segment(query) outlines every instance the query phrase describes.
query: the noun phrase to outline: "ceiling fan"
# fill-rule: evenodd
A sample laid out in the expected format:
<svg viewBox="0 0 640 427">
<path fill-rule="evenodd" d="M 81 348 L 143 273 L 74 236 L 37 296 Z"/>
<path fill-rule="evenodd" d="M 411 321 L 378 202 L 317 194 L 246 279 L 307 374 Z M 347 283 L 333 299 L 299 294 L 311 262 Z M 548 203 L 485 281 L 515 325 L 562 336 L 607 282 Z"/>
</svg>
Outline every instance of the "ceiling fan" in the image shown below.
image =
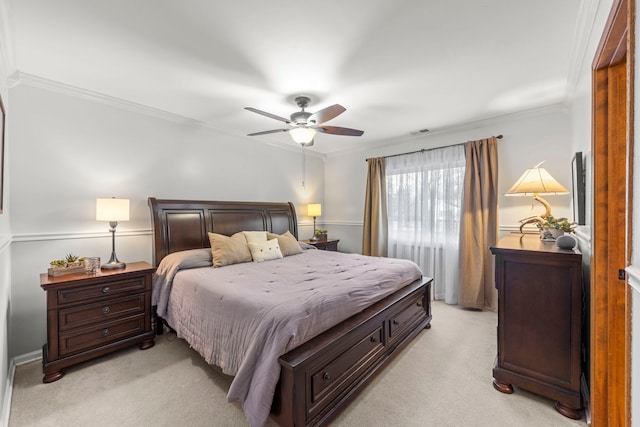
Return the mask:
<svg viewBox="0 0 640 427">
<path fill-rule="evenodd" d="M 311 99 L 305 96 L 298 96 L 294 100 L 301 110 L 290 115 L 289 119 L 250 107 L 245 107 L 246 110 L 289 124 L 290 128 L 270 130 L 248 134 L 248 136 L 254 136 L 282 132 L 289 132 L 294 141 L 305 147 L 312 146 L 314 142 L 314 135 L 318 132 L 336 135 L 357 136 L 361 136 L 365 131 L 355 129 L 333 126 L 322 125 L 347 110 L 342 105 L 335 104 L 313 113 L 305 111 Z"/>
</svg>

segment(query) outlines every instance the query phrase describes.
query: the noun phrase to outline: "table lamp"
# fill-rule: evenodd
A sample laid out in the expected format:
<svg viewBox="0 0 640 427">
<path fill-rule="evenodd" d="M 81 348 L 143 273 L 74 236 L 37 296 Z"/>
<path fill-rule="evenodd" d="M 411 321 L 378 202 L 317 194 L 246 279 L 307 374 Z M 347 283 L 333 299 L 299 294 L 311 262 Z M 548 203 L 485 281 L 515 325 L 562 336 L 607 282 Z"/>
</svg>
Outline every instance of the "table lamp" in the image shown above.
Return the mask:
<svg viewBox="0 0 640 427">
<path fill-rule="evenodd" d="M 523 226 L 530 223 L 542 223 L 544 219 L 551 215 L 551 207 L 547 201 L 543 199 L 540 195 L 556 195 L 567 194 L 570 192 L 552 177 L 545 169 L 540 166 L 544 161 L 531 168 L 526 170 L 518 180 L 505 195 L 510 196 L 531 196 L 545 207 L 545 212 L 540 215 L 528 217 L 521 220 L 520 232 L 523 233 Z"/>
<path fill-rule="evenodd" d="M 114 198 L 100 198 L 96 199 L 96 221 L 109 221 L 110 227 L 110 231 L 112 234 L 112 251 L 108 263 L 102 265 L 102 269 L 110 270 L 113 269 L 122 269 L 126 267 L 125 263 L 118 260 L 115 250 L 115 233 L 118 221 L 129 221 L 129 199 L 118 199 Z"/>
<path fill-rule="evenodd" d="M 322 212 L 321 204 L 308 204 L 307 209 L 307 215 L 313 217 L 314 222 L 313 235 L 313 237 L 309 240 L 314 241 L 319 240 L 316 236 L 316 218 L 317 216 L 321 216 Z"/>
</svg>

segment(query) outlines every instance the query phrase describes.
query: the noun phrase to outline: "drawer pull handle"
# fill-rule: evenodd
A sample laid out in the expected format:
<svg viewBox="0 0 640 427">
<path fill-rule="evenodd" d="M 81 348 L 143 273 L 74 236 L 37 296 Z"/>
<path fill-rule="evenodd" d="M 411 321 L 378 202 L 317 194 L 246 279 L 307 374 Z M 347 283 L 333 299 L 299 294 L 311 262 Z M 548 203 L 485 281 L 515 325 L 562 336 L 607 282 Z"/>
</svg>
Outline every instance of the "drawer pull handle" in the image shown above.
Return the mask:
<svg viewBox="0 0 640 427">
<path fill-rule="evenodd" d="M 104 306 L 102 310 L 104 314 L 108 314 L 110 311 L 110 309 L 107 305 L 105 308 Z"/>
<path fill-rule="evenodd" d="M 397 319 L 394 319 L 392 323 L 395 325 L 398 325 L 399 323 Z"/>
<path fill-rule="evenodd" d="M 375 336 L 371 336 L 370 339 L 371 342 L 373 343 L 377 342 L 377 338 Z"/>
<path fill-rule="evenodd" d="M 322 377 L 325 382 L 327 382 L 331 381 L 331 377 L 329 373 L 327 372 L 325 372 Z"/>
<path fill-rule="evenodd" d="M 109 334 L 109 329 L 107 328 L 106 327 L 103 331 L 103 336 L 108 336 Z"/>
<path fill-rule="evenodd" d="M 106 294 L 106 292 L 107 294 L 110 290 L 109 286 L 106 286 L 102 288 L 102 293 Z"/>
<path fill-rule="evenodd" d="M 421 302 L 417 302 L 417 304 L 415 304 L 419 307 L 422 307 L 422 303 Z"/>
</svg>

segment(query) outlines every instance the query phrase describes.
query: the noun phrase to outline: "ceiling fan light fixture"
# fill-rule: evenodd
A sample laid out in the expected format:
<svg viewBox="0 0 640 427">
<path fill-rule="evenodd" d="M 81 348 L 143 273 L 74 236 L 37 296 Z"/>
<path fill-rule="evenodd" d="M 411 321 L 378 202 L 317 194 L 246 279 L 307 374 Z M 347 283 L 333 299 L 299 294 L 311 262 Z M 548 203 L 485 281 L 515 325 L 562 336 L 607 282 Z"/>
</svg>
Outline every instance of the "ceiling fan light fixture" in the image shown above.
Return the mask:
<svg viewBox="0 0 640 427">
<path fill-rule="evenodd" d="M 316 131 L 308 127 L 302 126 L 300 127 L 296 127 L 288 131 L 293 140 L 297 143 L 303 146 L 310 145 L 313 141 Z"/>
</svg>

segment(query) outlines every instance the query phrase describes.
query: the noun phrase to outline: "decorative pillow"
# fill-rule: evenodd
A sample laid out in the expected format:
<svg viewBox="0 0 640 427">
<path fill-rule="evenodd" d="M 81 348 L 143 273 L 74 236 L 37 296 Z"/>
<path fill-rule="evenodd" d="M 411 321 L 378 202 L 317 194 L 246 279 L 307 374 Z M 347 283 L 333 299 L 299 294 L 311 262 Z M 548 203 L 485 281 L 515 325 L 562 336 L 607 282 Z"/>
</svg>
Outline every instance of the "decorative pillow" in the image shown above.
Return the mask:
<svg viewBox="0 0 640 427">
<path fill-rule="evenodd" d="M 267 241 L 267 232 L 265 231 L 243 231 L 244 234 L 246 239 L 247 243 L 263 243 Z"/>
<path fill-rule="evenodd" d="M 215 233 L 208 233 L 210 242 L 214 268 L 239 263 L 250 262 L 252 259 L 245 236 L 242 232 L 238 232 L 230 237 Z"/>
<path fill-rule="evenodd" d="M 282 254 L 278 243 L 278 239 L 273 239 L 263 243 L 250 243 L 248 244 L 252 257 L 255 262 L 261 262 L 270 260 L 283 258 L 283 254 Z"/>
<path fill-rule="evenodd" d="M 266 238 L 271 239 L 277 238 L 283 256 L 288 256 L 297 254 L 302 253 L 303 250 L 294 235 L 293 235 L 288 231 L 281 235 L 268 232 Z"/>
</svg>

